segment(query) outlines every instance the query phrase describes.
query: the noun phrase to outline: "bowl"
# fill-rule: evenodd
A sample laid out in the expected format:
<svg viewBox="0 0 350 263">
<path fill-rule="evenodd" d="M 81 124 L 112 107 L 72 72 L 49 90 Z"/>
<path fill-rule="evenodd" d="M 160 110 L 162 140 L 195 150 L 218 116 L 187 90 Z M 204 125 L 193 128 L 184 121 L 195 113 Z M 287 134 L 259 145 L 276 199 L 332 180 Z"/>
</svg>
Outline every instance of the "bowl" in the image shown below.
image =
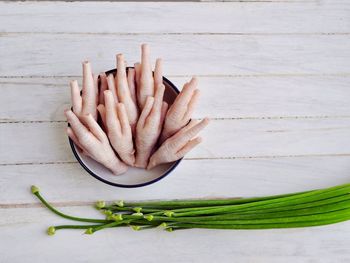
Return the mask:
<svg viewBox="0 0 350 263">
<path fill-rule="evenodd" d="M 156 167 L 151 170 L 142 169 L 134 167 L 129 167 L 128 171 L 124 174 L 120 175 L 115 175 L 105 167 L 89 157 L 82 154 L 72 140 L 69 137 L 69 142 L 74 155 L 77 160 L 80 164 L 85 170 L 89 174 L 100 181 L 113 186 L 127 188 L 133 188 L 146 186 L 154 183 L 164 178 L 168 175 L 175 169 L 182 159 L 178 160 L 174 162 L 160 165 Z M 163 83 L 165 86 L 164 101 L 166 101 L 170 106 L 174 101 L 179 92 L 175 85 L 170 81 L 167 78 L 163 77 Z M 112 73 L 115 75 L 117 69 L 113 69 L 106 72 L 107 75 Z M 127 71 L 129 68 L 133 68 L 128 66 Z"/>
</svg>

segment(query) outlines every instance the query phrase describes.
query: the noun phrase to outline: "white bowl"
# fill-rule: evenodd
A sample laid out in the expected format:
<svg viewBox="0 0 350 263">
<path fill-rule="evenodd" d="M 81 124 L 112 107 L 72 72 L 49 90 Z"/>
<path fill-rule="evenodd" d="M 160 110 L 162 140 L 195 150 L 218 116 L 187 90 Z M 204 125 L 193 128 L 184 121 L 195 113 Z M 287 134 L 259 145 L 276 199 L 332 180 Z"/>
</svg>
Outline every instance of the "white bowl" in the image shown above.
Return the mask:
<svg viewBox="0 0 350 263">
<path fill-rule="evenodd" d="M 69 139 L 69 142 L 74 155 L 82 167 L 91 175 L 97 179 L 107 184 L 114 186 L 128 188 L 140 187 L 144 186 L 149 185 L 158 181 L 165 177 L 172 172 L 181 161 L 182 159 L 174 162 L 161 165 L 156 167 L 151 170 L 142 169 L 133 167 L 129 167 L 128 171 L 124 174 L 120 175 L 115 175 L 110 171 L 102 165 L 90 158 L 82 154 L 71 139 Z M 179 93 L 179 91 L 174 84 L 167 79 L 168 78 L 163 77 L 163 82 L 165 86 L 165 90 L 164 99 L 170 106 L 173 102 Z M 116 69 L 106 72 L 106 74 L 115 73 Z"/>
</svg>

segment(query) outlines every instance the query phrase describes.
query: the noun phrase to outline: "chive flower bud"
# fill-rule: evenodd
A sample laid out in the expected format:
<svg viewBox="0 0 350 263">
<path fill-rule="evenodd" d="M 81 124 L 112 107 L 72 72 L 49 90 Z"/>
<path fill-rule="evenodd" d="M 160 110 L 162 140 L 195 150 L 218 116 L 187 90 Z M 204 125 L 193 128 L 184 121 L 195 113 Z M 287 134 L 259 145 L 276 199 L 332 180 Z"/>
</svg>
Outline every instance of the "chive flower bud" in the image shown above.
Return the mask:
<svg viewBox="0 0 350 263">
<path fill-rule="evenodd" d="M 168 217 L 172 217 L 174 213 L 173 211 L 165 211 L 163 214 Z"/>
<path fill-rule="evenodd" d="M 113 215 L 108 215 L 107 217 L 106 215 L 106 220 L 113 221 L 114 219 Z"/>
<path fill-rule="evenodd" d="M 54 226 L 50 226 L 47 230 L 47 234 L 51 236 L 54 235 L 56 230 Z"/>
<path fill-rule="evenodd" d="M 144 216 L 144 220 L 145 219 L 149 221 L 152 221 L 154 217 L 153 215 L 148 215 Z"/>
<path fill-rule="evenodd" d="M 32 184 L 31 189 L 32 194 L 40 193 L 39 192 L 39 188 L 37 186 L 33 185 Z"/>
<path fill-rule="evenodd" d="M 120 201 L 116 201 L 113 203 L 120 207 L 124 207 L 124 201 L 122 200 L 118 200 Z"/>
<path fill-rule="evenodd" d="M 90 235 L 93 234 L 93 228 L 89 228 L 85 231 L 85 235 L 86 234 Z"/>
<path fill-rule="evenodd" d="M 101 209 L 105 207 L 106 203 L 105 205 L 105 201 L 97 201 L 95 205 L 97 209 Z"/>
<path fill-rule="evenodd" d="M 123 219 L 123 218 L 122 214 L 115 214 L 111 216 L 112 220 L 117 221 L 122 221 Z"/>
<path fill-rule="evenodd" d="M 142 209 L 142 207 L 134 207 L 133 210 L 137 213 L 141 213 Z"/>
<path fill-rule="evenodd" d="M 110 216 L 114 213 L 110 210 L 104 210 L 103 212 L 106 216 Z"/>
<path fill-rule="evenodd" d="M 162 228 L 166 228 L 167 227 L 167 223 L 164 222 L 160 224 L 159 227 Z"/>
<path fill-rule="evenodd" d="M 131 228 L 136 231 L 140 230 L 141 227 L 136 225 L 131 225 Z"/>
<path fill-rule="evenodd" d="M 132 216 L 143 216 L 143 213 L 137 212 L 139 213 L 133 213 Z"/>
</svg>

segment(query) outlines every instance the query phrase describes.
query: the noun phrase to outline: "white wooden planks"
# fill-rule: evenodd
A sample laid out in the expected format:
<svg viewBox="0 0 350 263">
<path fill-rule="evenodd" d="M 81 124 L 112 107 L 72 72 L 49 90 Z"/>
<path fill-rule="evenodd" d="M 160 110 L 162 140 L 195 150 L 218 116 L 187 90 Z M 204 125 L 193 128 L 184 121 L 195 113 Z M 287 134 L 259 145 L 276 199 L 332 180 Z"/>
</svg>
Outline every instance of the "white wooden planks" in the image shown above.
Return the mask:
<svg viewBox="0 0 350 263">
<path fill-rule="evenodd" d="M 235 35 L 236 29 L 231 26 L 231 31 L 221 27 L 215 30 L 211 29 L 214 34 L 195 29 L 191 31 L 182 30 L 176 46 L 183 40 L 190 42 L 193 36 L 187 36 L 195 31 L 201 34 L 193 34 L 199 39 L 212 39 L 201 49 L 197 50 L 194 44 L 188 52 L 194 54 L 193 50 L 200 51 L 201 60 L 195 60 L 196 65 L 201 64 L 201 66 L 189 65 L 191 69 L 195 68 L 194 74 L 211 75 L 204 78 L 205 83 L 203 88 L 202 105 L 199 109 L 196 117 L 210 116 L 212 118 L 222 118 L 233 119 L 246 118 L 277 119 L 274 123 L 280 118 L 323 118 L 336 117 L 346 122 L 349 111 L 347 102 L 348 64 L 342 48 L 346 46 L 348 39 L 347 35 L 333 29 L 333 33 L 329 35 L 321 35 L 327 31 L 319 31 L 320 23 L 304 23 L 303 28 L 309 32 L 293 32 L 287 27 L 283 27 L 284 32 L 274 31 L 273 26 L 262 23 L 258 19 L 247 16 L 245 10 L 250 14 L 263 13 L 267 10 L 274 10 L 273 14 L 279 15 L 283 14 L 283 21 L 287 23 L 289 18 L 287 14 L 294 8 L 300 9 L 296 14 L 300 16 L 297 22 L 313 16 L 307 15 L 315 12 L 328 21 L 327 26 L 335 24 L 337 28 L 347 28 L 347 8 L 343 1 L 316 3 L 288 3 L 288 7 L 283 3 L 263 3 L 240 6 L 240 10 L 227 8 L 235 5 L 229 4 L 208 4 L 202 5 L 194 26 L 202 26 L 200 18 L 206 16 L 209 9 L 218 8 L 221 13 L 219 17 L 226 20 L 228 16 L 241 14 L 261 28 L 252 30 L 246 22 L 244 27 L 234 21 L 229 26 L 236 25 L 244 29 L 245 33 Z M 3 52 L 12 58 L 16 55 L 21 57 L 21 65 L 19 73 L 16 65 L 8 59 L 4 76 L 33 76 L 41 67 L 40 76 L 46 77 L 52 75 L 80 75 L 80 68 L 77 61 L 73 70 L 63 68 L 62 64 L 53 61 L 59 60 L 56 51 L 66 48 L 65 41 L 73 39 L 73 44 L 78 45 L 82 39 L 91 39 L 88 33 L 97 33 L 92 44 L 111 39 L 120 33 L 123 44 L 134 41 L 143 37 L 155 39 L 156 44 L 161 37 L 156 34 L 166 34 L 166 40 L 161 43 L 160 49 L 165 51 L 165 43 L 177 38 L 170 33 L 167 37 L 166 32 L 153 28 L 155 33 L 145 32 L 139 32 L 137 28 L 133 29 L 135 34 L 123 34 L 122 30 L 126 30 L 125 25 L 119 24 L 121 31 L 115 31 L 115 27 L 108 31 L 103 31 L 101 27 L 95 29 L 91 27 L 89 32 L 81 31 L 75 31 L 74 26 L 65 32 L 60 31 L 59 27 L 66 27 L 61 16 L 77 19 L 77 23 L 83 23 L 85 19 L 91 19 L 90 9 L 94 6 L 95 15 L 109 20 L 113 19 L 113 10 L 107 5 L 118 6 L 120 3 L 111 3 L 102 6 L 96 3 L 68 3 L 58 4 L 58 9 L 53 9 L 51 3 L 42 3 L 39 9 L 33 3 L 18 3 L 11 5 L 5 4 L 1 18 L 17 20 L 17 16 L 28 18 L 35 26 L 12 31 L 10 26 L 15 26 L 15 21 L 2 31 L 10 33 L 2 35 Z M 62 121 L 62 110 L 69 105 L 68 92 L 63 86 L 57 85 L 57 80 L 44 84 L 37 84 L 30 79 L 29 84 L 13 84 L 17 79 L 6 80 L 0 84 L 4 95 L 1 98 L 1 121 L 6 122 L 37 121 Z M 246 57 L 237 60 L 237 64 L 226 72 L 216 73 L 213 69 L 217 60 L 213 64 L 201 62 L 206 60 L 205 54 L 217 43 L 228 46 L 232 42 L 239 43 L 231 50 L 219 48 L 219 57 L 222 57 L 224 66 L 230 65 L 232 58 L 226 54 L 236 54 L 236 50 L 242 53 L 236 56 L 241 57 L 258 47 L 258 53 L 252 54 L 251 59 Z M 18 124 L 17 129 L 21 130 L 30 127 L 33 132 L 28 133 L 29 142 L 41 137 L 47 146 L 56 139 L 44 135 L 52 134 L 52 129 L 58 127 L 64 131 L 64 124 L 34 124 Z M 252 151 L 238 151 L 239 156 L 235 150 L 223 152 L 222 157 L 217 150 L 213 153 L 203 152 L 190 158 L 217 158 L 252 157 Z M 260 157 L 267 153 L 271 156 L 280 155 L 284 156 L 309 154 L 313 155 L 318 153 L 307 151 L 295 151 L 289 147 L 281 151 L 269 152 L 264 145 L 258 152 Z M 66 156 L 67 147 L 60 143 L 57 154 L 37 162 L 71 161 L 71 156 Z M 152 7 L 147 3 L 145 12 L 166 12 L 162 8 L 180 8 L 178 4 L 161 4 L 156 8 Z M 256 72 L 245 65 L 247 61 L 252 64 L 266 66 L 266 71 L 270 66 L 274 69 L 269 73 Z M 319 154 L 348 154 L 344 151 L 335 152 L 333 147 L 339 143 L 327 145 Z M 288 54 L 283 49 L 278 54 L 274 48 L 282 41 L 282 49 L 291 47 L 294 54 Z M 69 54 L 69 61 L 72 55 L 83 55 L 72 52 L 80 49 L 68 44 L 69 48 L 62 53 Z M 13 133 L 13 125 L 8 128 L 2 130 L 8 146 L 12 141 L 7 139 L 7 135 Z M 21 54 L 32 43 L 37 44 L 29 55 Z M 182 68 L 175 68 L 169 70 L 170 74 L 189 75 L 181 72 Z M 307 47 L 289 45 L 291 40 L 302 43 L 309 43 Z M 261 63 L 259 56 L 264 53 L 268 54 L 267 64 Z M 328 68 L 333 59 L 333 65 L 342 66 L 342 71 L 337 68 L 334 72 Z M 4 164 L 9 164 L 17 163 L 17 158 L 4 159 Z M 134 3 L 128 3 L 121 15 L 126 15 Z M 26 162 L 35 162 L 33 158 L 29 158 L 30 154 L 22 153 Z M 249 125 L 250 129 L 254 129 L 262 123 L 258 120 Z M 326 125 L 322 130 L 333 129 L 340 131 L 348 129 L 344 127 L 330 128 Z M 233 120 L 226 122 L 222 120 L 221 126 L 232 127 Z M 211 100 L 214 91 L 216 97 L 225 94 L 222 100 Z M 323 58 L 317 54 L 324 54 L 325 49 L 329 52 L 329 57 Z M 75 9 L 83 10 L 79 17 L 74 16 Z M 10 100 L 18 93 L 23 94 L 14 102 Z M 17 51 L 13 51 L 13 47 L 19 47 L 14 43 L 23 43 Z M 96 66 L 102 66 L 106 69 L 105 62 L 99 61 Z M 234 75 L 236 77 L 215 77 L 215 75 L 226 75 Z M 240 123 L 237 127 L 245 127 L 246 122 L 233 121 Z M 173 58 L 172 65 L 178 65 L 178 58 Z M 289 60 L 281 63 L 285 52 Z M 310 126 L 314 125 L 314 121 L 303 120 Z M 51 23 L 39 23 L 43 18 L 47 19 Z M 321 64 L 323 68 L 320 72 L 314 70 Z M 29 23 L 22 23 L 16 27 L 29 26 Z M 100 58 L 106 57 L 103 52 L 96 55 Z M 36 149 L 40 150 L 46 147 L 39 144 Z M 280 148 L 284 148 L 287 143 L 282 141 Z M 19 138 L 28 134 L 18 132 Z M 36 33 L 35 38 L 30 38 L 30 33 Z M 174 80 L 183 82 L 185 78 L 178 78 Z M 283 72 L 290 67 L 294 69 L 289 72 Z M 214 140 L 211 144 L 224 144 Z M 260 139 L 264 136 L 253 133 Z M 15 104 L 23 105 L 19 110 Z M 304 59 L 310 64 L 305 67 Z M 60 139 L 65 142 L 65 138 L 63 134 Z M 32 66 L 33 57 L 35 53 L 35 62 Z M 25 41 L 28 37 L 33 43 Z M 30 67 L 26 65 L 26 61 L 31 63 Z M 203 65 L 211 70 L 202 69 Z M 180 29 L 183 23 L 177 23 Z M 313 47 L 322 47 L 315 51 Z M 316 60 L 310 63 L 310 57 Z M 261 77 L 266 74 L 273 75 L 266 77 Z M 42 131 L 35 135 L 37 129 Z M 278 26 L 284 23 L 273 23 Z M 304 76 L 297 78 L 298 73 Z M 249 76 L 260 76 L 260 79 Z M 231 127 L 230 136 L 232 131 L 237 131 Z M 68 56 L 61 58 L 66 61 Z M 240 77 L 241 73 L 248 76 Z M 302 68 L 297 68 L 300 62 Z M 277 70 L 282 66 L 282 72 Z M 257 92 L 256 86 L 261 86 Z M 60 7 L 64 11 L 59 13 Z M 244 128 L 242 133 L 248 132 Z M 238 13 L 231 14 L 232 10 Z M 272 124 L 265 122 L 266 126 Z M 213 19 L 218 19 L 214 14 Z M 192 60 L 187 55 L 186 59 Z M 193 3 L 187 5 L 199 5 Z M 154 13 L 152 17 L 158 17 Z M 79 25 L 79 29 L 85 28 Z"/>
<path fill-rule="evenodd" d="M 309 33 L 313 34 L 326 33 L 349 33 L 350 20 L 349 13 L 349 8 L 344 0 L 316 1 L 289 1 L 285 3 L 280 0 L 274 2 L 270 0 L 259 2 L 255 0 L 254 3 L 244 3 L 240 0 L 235 3 L 207 3 L 175 2 L 171 3 L 143 2 L 130 3 L 106 2 L 46 2 L 38 4 L 30 2 L 8 3 L 0 3 L 0 32 L 25 32 L 30 34 L 42 32 L 58 34 L 65 32 L 73 33 L 102 34 L 116 34 L 183 34 L 202 33 L 213 34 L 217 33 L 248 34 L 300 34 Z"/>
<path fill-rule="evenodd" d="M 115 67 L 115 54 L 122 51 L 130 64 L 140 60 L 137 51 L 141 43 L 145 42 L 150 44 L 153 58 L 162 57 L 164 61 L 164 72 L 168 75 L 255 75 L 278 74 L 348 74 L 350 70 L 350 51 L 348 47 L 350 43 L 350 35 L 271 35 L 267 36 L 221 35 L 170 35 L 166 37 L 157 35 L 148 35 L 144 36 L 134 35 L 129 36 L 97 35 L 80 35 L 62 34 L 58 35 L 42 34 L 36 34 L 34 38 L 21 34 L 4 35 L 0 36 L 0 53 L 3 57 L 0 66 L 0 76 L 79 76 L 81 71 L 80 61 L 88 58 L 93 64 L 94 71 L 98 72 Z M 13 59 L 14 56 L 20 58 L 20 63 Z"/>
<path fill-rule="evenodd" d="M 78 215 L 100 216 L 97 212 L 85 205 L 98 199 L 112 200 L 119 199 L 133 200 L 265 195 L 299 191 L 345 183 L 349 181 L 350 79 L 350 30 L 350 4 L 346 0 L 324 1 L 273 0 L 223 3 L 199 3 L 35 2 L 0 3 L 0 132 L 0 247 L 6 247 L 5 253 L 0 253 L 0 262 L 22 262 L 24 258 L 39 262 L 62 260 L 78 262 L 122 261 L 135 262 L 272 262 L 348 262 L 349 224 L 345 223 L 319 228 L 259 231 L 215 231 L 199 230 L 181 231 L 170 234 L 158 230 L 134 232 L 128 229 L 110 230 L 87 237 L 75 231 L 58 232 L 52 239 L 45 235 L 45 228 L 53 224 L 67 223 L 42 208 L 37 208 L 38 202 L 29 192 L 29 185 L 37 184 L 45 196 L 66 211 Z M 69 105 L 68 81 L 81 75 L 80 61 L 87 58 L 92 60 L 96 72 L 114 67 L 114 57 L 117 52 L 124 52 L 130 65 L 140 57 L 135 52 L 142 42 L 150 42 L 154 58 L 158 56 L 164 57 L 166 75 L 180 87 L 192 74 L 200 75 L 202 96 L 195 118 L 208 117 L 215 119 L 203 134 L 205 142 L 189 155 L 171 175 L 156 184 L 140 189 L 118 189 L 98 182 L 81 169 L 72 156 L 64 131 L 66 125 L 61 111 Z"/>
<path fill-rule="evenodd" d="M 0 208 L 33 206 L 36 201 L 31 195 L 29 187 L 34 184 L 40 187 L 42 194 L 57 205 L 64 206 L 90 204 L 98 200 L 145 200 L 191 198 L 238 197 L 260 196 L 310 190 L 349 182 L 350 156 L 332 156 L 310 157 L 241 159 L 223 160 L 185 160 L 166 178 L 152 185 L 136 189 L 125 189 L 112 187 L 99 182 L 83 170 L 78 163 L 54 164 L 41 164 L 0 166 L 0 187 L 1 193 Z"/>
<path fill-rule="evenodd" d="M 47 236 L 45 232 L 47 226 L 67 223 L 67 221 L 59 218 L 48 211 L 41 208 L 5 209 L 2 215 L 3 224 L 1 228 L 2 233 L 0 240 L 9 252 L 12 248 L 18 248 L 12 253 L 0 253 L 1 262 L 23 262 L 23 258 L 28 258 L 32 261 L 40 262 L 53 261 L 83 262 L 110 261 L 144 262 L 149 263 L 157 261 L 176 262 L 232 262 L 232 258 L 236 262 L 322 262 L 347 262 L 349 258 L 347 253 L 350 240 L 350 233 L 349 222 L 323 227 L 299 229 L 244 231 L 194 230 L 179 231 L 170 233 L 159 229 L 142 231 L 134 231 L 129 228 L 104 230 L 91 236 L 83 235 L 81 230 L 74 231 L 69 230 L 58 232 L 52 237 Z M 72 207 L 63 209 L 69 214 L 98 216 L 97 210 L 87 207 Z"/>
<path fill-rule="evenodd" d="M 263 120 L 259 119 L 235 120 L 213 120 L 203 132 L 204 142 L 186 156 L 188 158 L 240 158 L 273 156 L 326 155 L 350 154 L 350 143 L 348 139 L 350 128 L 350 118 L 328 119 L 275 119 Z M 0 125 L 2 151 L 0 153 L 0 164 L 70 162 L 74 160 L 65 133 L 66 123 L 9 123 Z"/>
<path fill-rule="evenodd" d="M 329 117 L 350 116 L 350 76 L 337 77 L 331 76 L 295 77 L 270 77 L 199 77 L 199 87 L 201 91 L 201 99 L 194 116 L 196 118 L 202 118 L 206 116 L 213 118 L 264 118 Z M 0 122 L 40 121 L 66 121 L 62 111 L 71 106 L 68 81 L 75 78 L 54 78 L 8 79 L 2 78 L 0 82 Z M 174 84 L 181 89 L 183 85 L 190 77 L 168 77 Z"/>
</svg>

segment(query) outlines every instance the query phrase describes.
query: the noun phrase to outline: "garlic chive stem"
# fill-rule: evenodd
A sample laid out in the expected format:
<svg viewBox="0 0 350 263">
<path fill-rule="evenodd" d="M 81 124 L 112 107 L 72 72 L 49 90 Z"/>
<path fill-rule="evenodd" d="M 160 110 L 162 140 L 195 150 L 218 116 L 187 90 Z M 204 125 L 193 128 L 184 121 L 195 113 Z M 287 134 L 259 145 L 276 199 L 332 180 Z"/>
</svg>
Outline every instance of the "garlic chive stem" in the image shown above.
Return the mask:
<svg viewBox="0 0 350 263">
<path fill-rule="evenodd" d="M 238 213 L 244 215 L 264 213 L 281 212 L 286 211 L 293 211 L 306 208 L 313 208 L 324 205 L 329 204 L 331 204 L 343 201 L 350 200 L 350 194 L 347 193 L 347 194 L 339 196 L 329 198 L 318 201 L 303 203 L 292 205 L 283 206 L 274 208 L 266 208 L 261 209 L 244 211 L 236 212 Z"/>
<path fill-rule="evenodd" d="M 236 204 L 240 204 L 259 201 L 272 199 L 290 196 L 298 194 L 306 193 L 315 191 L 319 190 L 313 190 L 311 191 L 307 191 L 288 194 L 276 195 L 264 197 L 241 198 L 219 199 L 211 199 L 207 200 L 203 199 L 183 200 L 157 201 L 133 202 L 124 202 L 124 205 L 128 207 L 141 207 L 144 209 L 150 207 L 150 209 L 154 208 L 155 209 L 165 209 L 169 208 L 170 209 L 176 207 L 180 208 L 181 207 L 187 207 L 191 208 L 195 207 L 223 205 Z"/>
<path fill-rule="evenodd" d="M 92 231 L 93 233 L 106 228 L 110 228 L 119 226 L 125 224 L 130 223 L 130 221 L 114 221 L 116 222 L 106 223 L 108 224 L 99 225 L 96 227 L 92 227 Z"/>
<path fill-rule="evenodd" d="M 100 226 L 100 224 L 96 225 L 61 225 L 55 226 L 53 227 L 57 230 L 62 229 L 87 229 L 92 227 L 92 228 Z"/>
<path fill-rule="evenodd" d="M 156 217 L 153 219 L 160 222 L 163 221 L 175 223 L 188 223 L 211 224 L 261 224 L 278 223 L 299 222 L 310 221 L 325 220 L 329 220 L 341 216 L 346 216 L 350 217 L 350 207 L 349 205 L 345 208 L 339 207 L 338 210 L 334 210 L 326 211 L 322 213 L 314 214 L 288 215 L 281 215 L 277 216 L 271 215 L 266 215 L 258 217 L 250 216 L 252 217 L 245 218 L 225 216 L 199 217 L 188 217 L 176 218 Z"/>
<path fill-rule="evenodd" d="M 126 219 L 132 219 L 136 220 L 139 219 L 143 219 L 144 217 L 145 216 L 141 213 L 139 214 L 125 215 L 123 215 L 123 218 Z"/>
<path fill-rule="evenodd" d="M 255 198 L 215 200 L 187 200 L 159 201 L 132 203 L 125 202 L 121 205 L 107 205 L 102 201 L 96 203 L 96 207 L 107 216 L 107 220 L 75 217 L 62 213 L 49 204 L 39 193 L 39 188 L 32 186 L 31 191 L 50 211 L 62 217 L 76 221 L 94 223 L 83 225 L 64 225 L 52 226 L 47 229 L 48 235 L 54 235 L 57 229 L 86 229 L 85 234 L 92 234 L 105 228 L 124 227 L 131 227 L 135 230 L 140 230 L 162 226 L 165 230 L 170 232 L 176 230 L 192 228 L 223 229 L 264 229 L 320 226 L 350 220 L 350 183 L 330 188 L 284 195 Z"/>
<path fill-rule="evenodd" d="M 341 210 L 350 208 L 350 200 L 346 200 L 348 201 L 343 201 L 336 203 L 332 203 L 319 206 L 304 208 L 299 209 L 295 210 L 291 210 L 276 212 L 259 213 L 253 214 L 236 214 L 238 215 L 232 214 L 237 218 L 268 218 L 289 217 L 306 215 L 321 214 L 322 214 L 335 211 L 339 211 Z M 222 216 L 225 216 L 230 217 L 226 214 Z"/>
<path fill-rule="evenodd" d="M 144 226 L 140 226 L 142 227 L 138 230 L 144 230 L 158 227 L 155 225 L 146 225 Z"/>
<path fill-rule="evenodd" d="M 134 225 L 140 226 L 144 226 L 144 227 L 148 226 L 148 228 L 154 227 L 155 224 L 146 224 L 150 222 L 145 221 L 147 220 L 133 219 L 128 219 L 121 221 L 117 221 L 105 224 L 98 225 L 94 228 L 93 226 L 92 231 L 93 233 L 100 230 L 107 228 L 110 228 L 122 226 L 127 226 L 131 223 Z"/>
<path fill-rule="evenodd" d="M 339 202 L 346 200 L 350 200 L 350 194 L 346 193 L 345 195 L 338 196 L 326 199 L 320 201 L 316 201 L 307 203 L 303 203 L 295 205 L 284 206 L 272 208 L 258 208 L 260 207 L 254 208 L 257 210 L 243 211 L 244 212 L 238 211 L 234 211 L 230 214 L 237 214 L 237 213 L 243 217 L 245 217 L 243 216 L 249 217 L 250 214 L 254 214 L 254 215 L 263 213 L 274 212 L 293 211 L 299 209 L 311 207 L 315 209 L 319 209 L 315 207 L 327 204 L 331 204 Z M 163 216 L 166 211 L 159 211 L 159 212 L 147 214 L 150 216 Z M 293 212 L 289 213 L 292 214 Z"/>
<path fill-rule="evenodd" d="M 42 204 L 45 206 L 51 211 L 56 214 L 64 218 L 69 219 L 75 221 L 85 222 L 96 223 L 104 223 L 111 222 L 107 220 L 97 219 L 83 218 L 67 215 L 57 210 L 53 207 L 40 195 L 39 191 L 38 191 L 33 194 L 42 202 Z"/>
<path fill-rule="evenodd" d="M 134 213 L 135 211 L 135 207 L 120 207 L 116 205 L 109 205 L 111 206 L 106 206 L 105 209 L 115 212 L 130 212 Z M 142 207 L 141 212 L 146 213 L 156 212 L 160 211 L 159 209 L 155 209 L 145 208 Z"/>
<path fill-rule="evenodd" d="M 173 217 L 187 216 L 202 215 L 208 214 L 226 213 L 236 211 L 244 211 L 265 208 L 270 208 L 284 206 L 288 205 L 292 205 L 320 200 L 326 199 L 331 197 L 338 196 L 348 193 L 350 190 L 350 185 L 345 185 L 347 186 L 337 189 L 322 190 L 324 191 L 319 190 L 302 194 L 274 199 L 254 202 L 255 203 L 251 203 L 236 205 L 219 206 L 211 207 L 205 207 L 200 209 L 196 208 L 192 210 L 182 210 L 182 211 L 178 209 L 172 210 L 174 212 Z"/>
<path fill-rule="evenodd" d="M 335 218 L 327 220 L 312 221 L 300 222 L 278 223 L 264 224 L 216 224 L 215 223 L 211 224 L 205 224 L 183 223 L 179 223 L 171 228 L 195 228 L 218 229 L 264 229 L 287 228 L 308 227 L 315 226 L 319 226 L 337 223 L 349 220 L 350 216 L 340 216 Z"/>
<path fill-rule="evenodd" d="M 318 220 L 332 219 L 333 217 L 337 217 L 342 215 L 346 215 L 350 217 L 350 201 L 346 201 L 334 204 L 330 204 L 318 207 L 306 209 L 302 209 L 293 211 L 289 211 L 277 213 L 253 214 L 228 214 L 207 216 L 189 217 L 176 217 L 154 216 L 152 219 L 153 222 L 162 222 L 175 223 L 179 222 L 211 224 L 221 223 L 228 224 L 251 224 L 252 222 L 257 223 L 263 223 L 280 222 Z"/>
<path fill-rule="evenodd" d="M 185 200 L 156 201 L 134 202 L 124 202 L 124 206 L 131 207 L 141 207 L 144 209 L 146 208 L 163 210 L 174 209 L 187 208 L 191 209 L 195 208 L 215 206 L 225 205 L 244 204 L 260 201 L 270 200 L 282 198 L 287 197 L 291 197 L 297 195 L 306 194 L 321 193 L 325 191 L 331 191 L 342 188 L 350 186 L 350 184 L 344 184 L 342 185 L 336 186 L 324 189 L 320 189 L 308 191 L 287 194 L 267 196 L 265 197 L 240 198 L 224 199 L 213 199 L 207 200 L 203 199 Z"/>
</svg>

